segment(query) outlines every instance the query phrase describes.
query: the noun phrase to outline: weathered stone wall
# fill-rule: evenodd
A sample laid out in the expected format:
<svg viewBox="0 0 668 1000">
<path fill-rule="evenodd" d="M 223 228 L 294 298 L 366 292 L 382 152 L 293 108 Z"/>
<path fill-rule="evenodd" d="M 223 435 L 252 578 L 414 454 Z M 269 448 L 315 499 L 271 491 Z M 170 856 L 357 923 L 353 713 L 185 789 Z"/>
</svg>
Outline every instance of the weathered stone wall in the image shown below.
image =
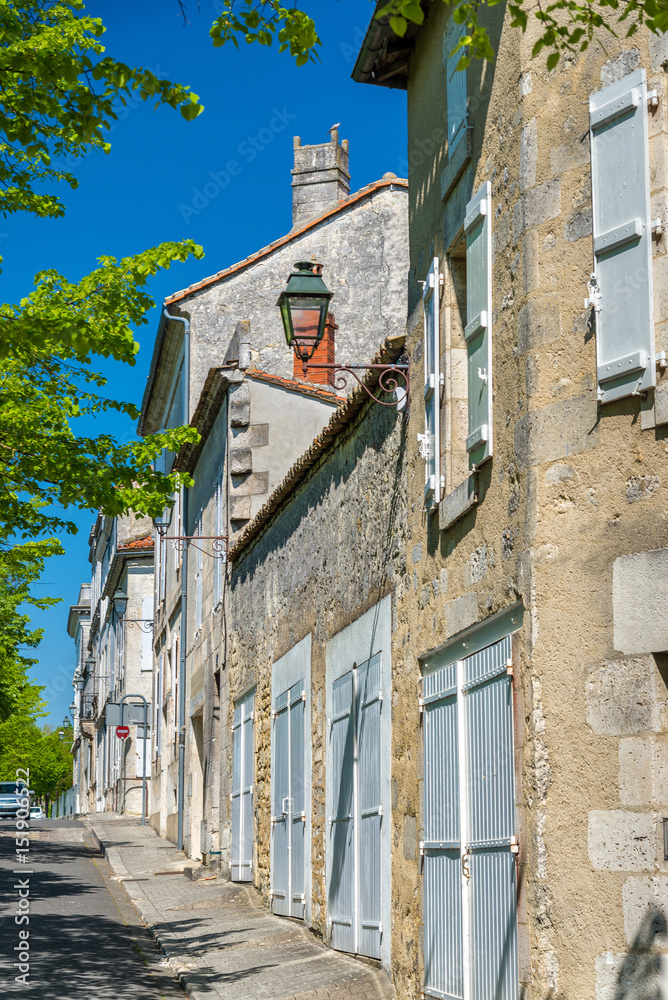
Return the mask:
<svg viewBox="0 0 668 1000">
<path fill-rule="evenodd" d="M 419 995 L 415 964 L 421 965 L 420 877 L 416 845 L 420 830 L 417 656 L 521 597 L 528 612 L 517 640 L 516 708 L 522 745 L 518 770 L 520 852 L 520 976 L 528 997 L 636 997 L 644 975 L 655 992 L 662 961 L 648 956 L 649 948 L 665 949 L 666 879 L 661 823 L 665 810 L 666 679 L 664 629 L 656 620 L 657 598 L 665 588 L 665 434 L 662 377 L 654 399 L 631 398 L 601 407 L 597 402 L 595 345 L 590 312 L 582 307 L 592 263 L 587 95 L 642 65 L 660 97 L 658 110 L 650 112 L 652 215 L 665 217 L 666 50 L 640 34 L 630 43 L 594 44 L 585 55 L 565 59 L 549 74 L 542 58 L 531 61 L 532 28 L 524 38 L 496 16 L 490 28 L 499 52 L 496 64 L 469 69 L 472 135 L 470 164 L 449 189 L 442 51 L 448 8 L 434 4 L 412 55 L 409 82 L 411 265 L 409 340 L 414 385 L 422 377 L 420 285 L 434 254 L 443 257 L 463 220 L 465 202 L 485 179 L 492 182 L 493 249 L 494 456 L 476 475 L 477 504 L 446 499 L 440 522 L 422 511 L 423 460 L 418 456 L 416 436 L 424 427 L 423 403 L 415 392 L 408 436 L 408 533 L 414 583 L 398 602 L 393 666 L 400 710 L 393 719 L 396 853 L 393 874 L 397 916 L 392 944 L 397 991 L 407 998 Z M 658 351 L 664 348 L 666 238 L 654 244 L 655 312 Z M 634 554 L 661 549 L 651 560 Z"/>
<path fill-rule="evenodd" d="M 312 927 L 326 937 L 325 854 L 327 827 L 325 820 L 326 678 L 326 646 L 331 638 L 386 596 L 413 583 L 406 571 L 406 485 L 403 460 L 407 426 L 397 411 L 370 404 L 335 440 L 335 446 L 327 451 L 264 531 L 241 552 L 231 567 L 229 651 L 228 655 L 229 701 L 222 706 L 223 725 L 231 726 L 234 700 L 256 685 L 255 717 L 254 882 L 267 900 L 270 884 L 271 694 L 272 664 L 311 633 L 311 689 L 307 693 L 311 709 L 312 760 L 305 765 L 312 770 L 311 829 Z M 230 795 L 231 760 L 228 755 L 222 775 L 221 801 Z M 396 710 L 393 697 L 392 719 Z"/>
</svg>

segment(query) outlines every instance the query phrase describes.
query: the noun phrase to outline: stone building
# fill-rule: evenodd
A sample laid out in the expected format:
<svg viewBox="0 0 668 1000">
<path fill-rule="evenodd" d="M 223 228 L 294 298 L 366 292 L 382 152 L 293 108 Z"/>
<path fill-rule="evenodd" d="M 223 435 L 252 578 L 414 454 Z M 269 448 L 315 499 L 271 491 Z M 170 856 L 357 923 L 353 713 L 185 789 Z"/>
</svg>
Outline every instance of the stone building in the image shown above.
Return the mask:
<svg viewBox="0 0 668 1000">
<path fill-rule="evenodd" d="M 75 644 L 75 668 L 73 678 L 75 712 L 72 749 L 73 759 L 73 786 L 76 791 L 75 813 L 84 813 L 94 811 L 95 768 L 95 755 L 94 751 L 96 708 L 91 676 L 87 669 L 88 647 L 91 612 L 90 606 L 91 583 L 83 583 L 80 588 L 77 604 L 70 606 L 67 629 Z"/>
<path fill-rule="evenodd" d="M 307 378 L 286 345 L 276 302 L 295 261 L 315 258 L 322 263 L 326 280 L 336 293 L 336 321 L 331 314 L 321 352 L 322 361 L 369 362 L 381 337 L 404 332 L 406 310 L 407 230 L 407 183 L 391 174 L 349 195 L 348 144 L 334 130 L 328 143 L 303 147 L 299 138 L 294 139 L 292 231 L 250 257 L 168 298 L 158 331 L 139 424 L 142 435 L 189 421 L 202 432 L 201 444 L 164 457 L 165 469 L 179 468 L 193 473 L 196 486 L 181 493 L 156 548 L 155 695 L 152 825 L 195 857 L 228 852 L 232 833 L 220 777 L 227 765 L 230 731 L 219 707 L 227 703 L 227 572 L 220 556 L 258 513 L 293 464 L 327 424 L 334 409 L 343 402 L 327 380 L 312 373 Z"/>
<path fill-rule="evenodd" d="M 624 43 L 610 36 L 546 71 L 544 55 L 531 59 L 538 22 L 519 33 L 502 5 L 484 12 L 497 61 L 456 71 L 459 32 L 446 3 L 428 5 L 424 24 L 399 40 L 385 21 L 372 21 L 353 73 L 355 80 L 407 89 L 411 269 L 407 337 L 414 391 L 406 442 L 408 584 L 394 593 L 392 656 L 392 884 L 391 968 L 398 995 L 402 997 L 595 997 L 599 1000 L 665 995 L 668 863 L 664 837 L 668 803 L 667 765 L 666 488 L 666 239 L 667 40 L 640 31 Z"/>
<path fill-rule="evenodd" d="M 149 707 L 149 732 L 145 734 L 143 725 L 130 724 L 130 738 L 120 740 L 113 727 L 105 727 L 105 707 L 108 702 L 118 703 L 126 695 L 129 702 L 139 701 L 135 696 L 139 695 L 151 702 L 153 658 L 152 648 L 153 604 L 153 544 L 150 519 L 131 515 L 113 518 L 99 514 L 89 537 L 91 583 L 81 587 L 88 597 L 88 605 L 80 599 L 70 612 L 68 630 L 77 643 L 79 657 L 74 678 L 82 677 L 83 688 L 77 700 L 76 729 L 82 738 L 80 759 L 83 768 L 75 783 L 80 797 L 79 811 L 112 811 L 142 814 L 142 782 L 145 750 L 148 776 L 151 757 L 150 712 Z"/>
</svg>

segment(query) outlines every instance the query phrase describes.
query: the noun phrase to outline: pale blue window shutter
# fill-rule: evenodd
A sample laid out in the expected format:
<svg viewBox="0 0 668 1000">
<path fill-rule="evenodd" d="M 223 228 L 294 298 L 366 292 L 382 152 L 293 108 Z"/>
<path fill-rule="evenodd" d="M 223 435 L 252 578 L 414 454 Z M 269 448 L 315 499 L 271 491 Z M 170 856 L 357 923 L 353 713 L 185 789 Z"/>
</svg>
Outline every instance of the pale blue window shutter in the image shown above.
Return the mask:
<svg viewBox="0 0 668 1000">
<path fill-rule="evenodd" d="M 645 69 L 639 69 L 590 97 L 591 163 L 593 224 L 594 271 L 588 303 L 595 307 L 598 397 L 603 403 L 640 392 L 654 386 L 656 381 L 654 341 L 647 93 Z"/>
<path fill-rule="evenodd" d="M 224 534 L 223 525 L 223 484 L 224 468 L 221 468 L 215 483 L 215 535 L 219 538 Z M 214 592 L 213 597 L 214 607 L 218 606 L 222 599 L 222 587 L 224 567 L 224 558 L 216 558 L 214 561 Z"/>
<path fill-rule="evenodd" d="M 381 720 L 382 702 L 380 653 L 357 668 L 358 738 L 358 806 L 357 810 L 359 827 L 359 907 L 358 952 L 368 957 L 380 959 L 382 930 L 381 917 L 381 830 L 382 816 L 381 793 Z"/>
<path fill-rule="evenodd" d="M 153 623 L 154 615 L 153 594 L 142 596 L 142 611 L 141 616 L 144 621 L 141 628 L 141 650 L 140 654 L 142 671 L 152 671 L 153 667 L 153 629 L 149 623 Z"/>
<path fill-rule="evenodd" d="M 445 32 L 443 42 L 443 59 L 446 69 L 448 135 L 448 149 L 449 157 L 466 132 L 468 114 L 467 99 L 467 70 L 458 71 L 457 66 L 463 54 L 463 49 L 453 54 L 453 50 L 466 30 L 466 24 L 457 24 L 452 17 Z"/>
<path fill-rule="evenodd" d="M 457 671 L 454 663 L 425 677 L 423 687 L 424 733 L 424 757 L 423 876 L 425 993 L 430 996 L 460 998 L 464 996 L 462 921 L 462 885 L 457 697 Z"/>
<path fill-rule="evenodd" d="M 354 720 L 353 715 L 353 673 L 351 671 L 334 681 L 332 688 L 332 716 L 330 720 L 332 804 L 332 812 L 329 818 L 329 848 L 332 860 L 329 890 L 328 911 L 331 928 L 331 944 L 334 949 L 350 952 L 355 952 L 354 847 L 353 801 Z"/>
<path fill-rule="evenodd" d="M 469 431 L 466 443 L 471 468 L 475 468 L 492 456 L 492 308 L 491 185 L 486 181 L 467 205 L 465 221 L 467 277 L 467 323 L 465 329 L 468 359 L 468 403 Z"/>
<path fill-rule="evenodd" d="M 203 553 L 200 547 L 197 547 L 195 551 L 196 557 L 196 564 L 195 583 L 196 587 L 195 602 L 195 628 L 197 632 L 201 628 L 202 620 L 202 587 Z M 196 523 L 195 536 L 199 539 L 202 535 L 202 513 L 201 509 Z"/>
<path fill-rule="evenodd" d="M 275 699 L 273 718 L 274 762 L 273 783 L 273 801 L 271 823 L 272 829 L 272 911 L 278 914 L 289 915 L 290 910 L 289 891 L 289 802 L 290 790 L 289 773 L 290 769 L 289 750 L 290 752 L 288 693 L 285 692 Z"/>
<path fill-rule="evenodd" d="M 305 697 L 304 682 L 300 681 L 290 689 L 289 698 L 290 779 L 290 804 L 291 808 L 290 825 L 290 915 L 300 919 L 304 918 L 305 894 L 305 810 L 310 806 L 305 800 L 304 789 L 305 781 L 304 768 L 305 746 L 304 739 Z"/>
<path fill-rule="evenodd" d="M 518 978 L 517 911 L 514 773 L 514 747 L 512 701 L 512 682 L 507 670 L 511 655 L 511 639 L 507 637 L 464 661 L 464 697 L 466 720 L 467 793 L 468 805 L 466 851 L 469 871 L 471 1000 L 486 1000 L 490 995 L 500 1000 L 517 1000 L 519 987 Z"/>
<path fill-rule="evenodd" d="M 420 443 L 420 452 L 425 461 L 425 506 L 434 511 L 440 502 L 441 490 L 440 461 L 440 395 L 441 387 L 440 364 L 440 332 L 439 323 L 440 289 L 439 259 L 434 257 L 425 282 L 423 291 L 424 331 L 424 368 L 425 434 L 418 436 Z"/>
<path fill-rule="evenodd" d="M 250 881 L 252 877 L 252 835 L 253 831 L 252 816 L 253 734 L 253 718 L 254 696 L 250 695 L 235 706 L 232 733 L 232 745 L 233 755 L 231 805 L 232 814 L 230 876 L 233 881 Z"/>
</svg>

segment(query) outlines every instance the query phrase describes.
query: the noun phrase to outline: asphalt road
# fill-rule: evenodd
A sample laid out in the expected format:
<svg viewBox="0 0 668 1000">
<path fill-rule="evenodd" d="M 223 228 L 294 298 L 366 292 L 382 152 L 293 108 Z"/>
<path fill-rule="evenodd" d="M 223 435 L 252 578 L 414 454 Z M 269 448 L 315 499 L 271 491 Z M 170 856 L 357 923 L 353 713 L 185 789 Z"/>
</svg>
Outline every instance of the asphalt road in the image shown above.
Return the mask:
<svg viewBox="0 0 668 1000">
<path fill-rule="evenodd" d="M 122 887 L 112 877 L 111 869 L 95 849 L 90 834 L 81 822 L 45 820 L 31 823 L 31 840 L 27 864 L 17 863 L 14 820 L 1 820 L 0 831 L 0 998 L 13 995 L 53 1000 L 185 1000 L 185 996 L 138 917 Z M 14 980 L 23 971 L 12 967 L 18 958 L 15 948 L 20 945 L 19 930 L 29 930 L 29 986 Z M 21 905 L 19 895 L 29 889 L 29 924 L 16 925 L 15 917 Z"/>
</svg>

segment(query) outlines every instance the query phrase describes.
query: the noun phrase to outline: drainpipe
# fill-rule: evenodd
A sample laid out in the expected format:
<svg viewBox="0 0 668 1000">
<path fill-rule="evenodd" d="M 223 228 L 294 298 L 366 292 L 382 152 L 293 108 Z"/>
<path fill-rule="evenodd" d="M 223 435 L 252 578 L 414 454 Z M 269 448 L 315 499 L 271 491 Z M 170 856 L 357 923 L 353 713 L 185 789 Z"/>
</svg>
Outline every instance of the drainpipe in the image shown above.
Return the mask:
<svg viewBox="0 0 668 1000">
<path fill-rule="evenodd" d="M 186 544 L 182 554 L 181 581 L 180 636 L 178 727 L 179 734 L 178 751 L 177 843 L 178 850 L 183 851 L 184 845 L 184 805 L 185 771 L 186 700 L 185 696 L 186 674 L 187 593 L 188 569 L 188 548 Z M 190 321 L 184 317 L 172 315 L 165 306 L 162 314 L 168 321 L 182 322 L 184 331 L 184 355 L 182 379 L 182 412 L 185 424 L 189 424 L 190 333 Z M 187 490 L 182 486 L 180 493 L 180 506 L 182 523 L 187 533 Z"/>
</svg>

